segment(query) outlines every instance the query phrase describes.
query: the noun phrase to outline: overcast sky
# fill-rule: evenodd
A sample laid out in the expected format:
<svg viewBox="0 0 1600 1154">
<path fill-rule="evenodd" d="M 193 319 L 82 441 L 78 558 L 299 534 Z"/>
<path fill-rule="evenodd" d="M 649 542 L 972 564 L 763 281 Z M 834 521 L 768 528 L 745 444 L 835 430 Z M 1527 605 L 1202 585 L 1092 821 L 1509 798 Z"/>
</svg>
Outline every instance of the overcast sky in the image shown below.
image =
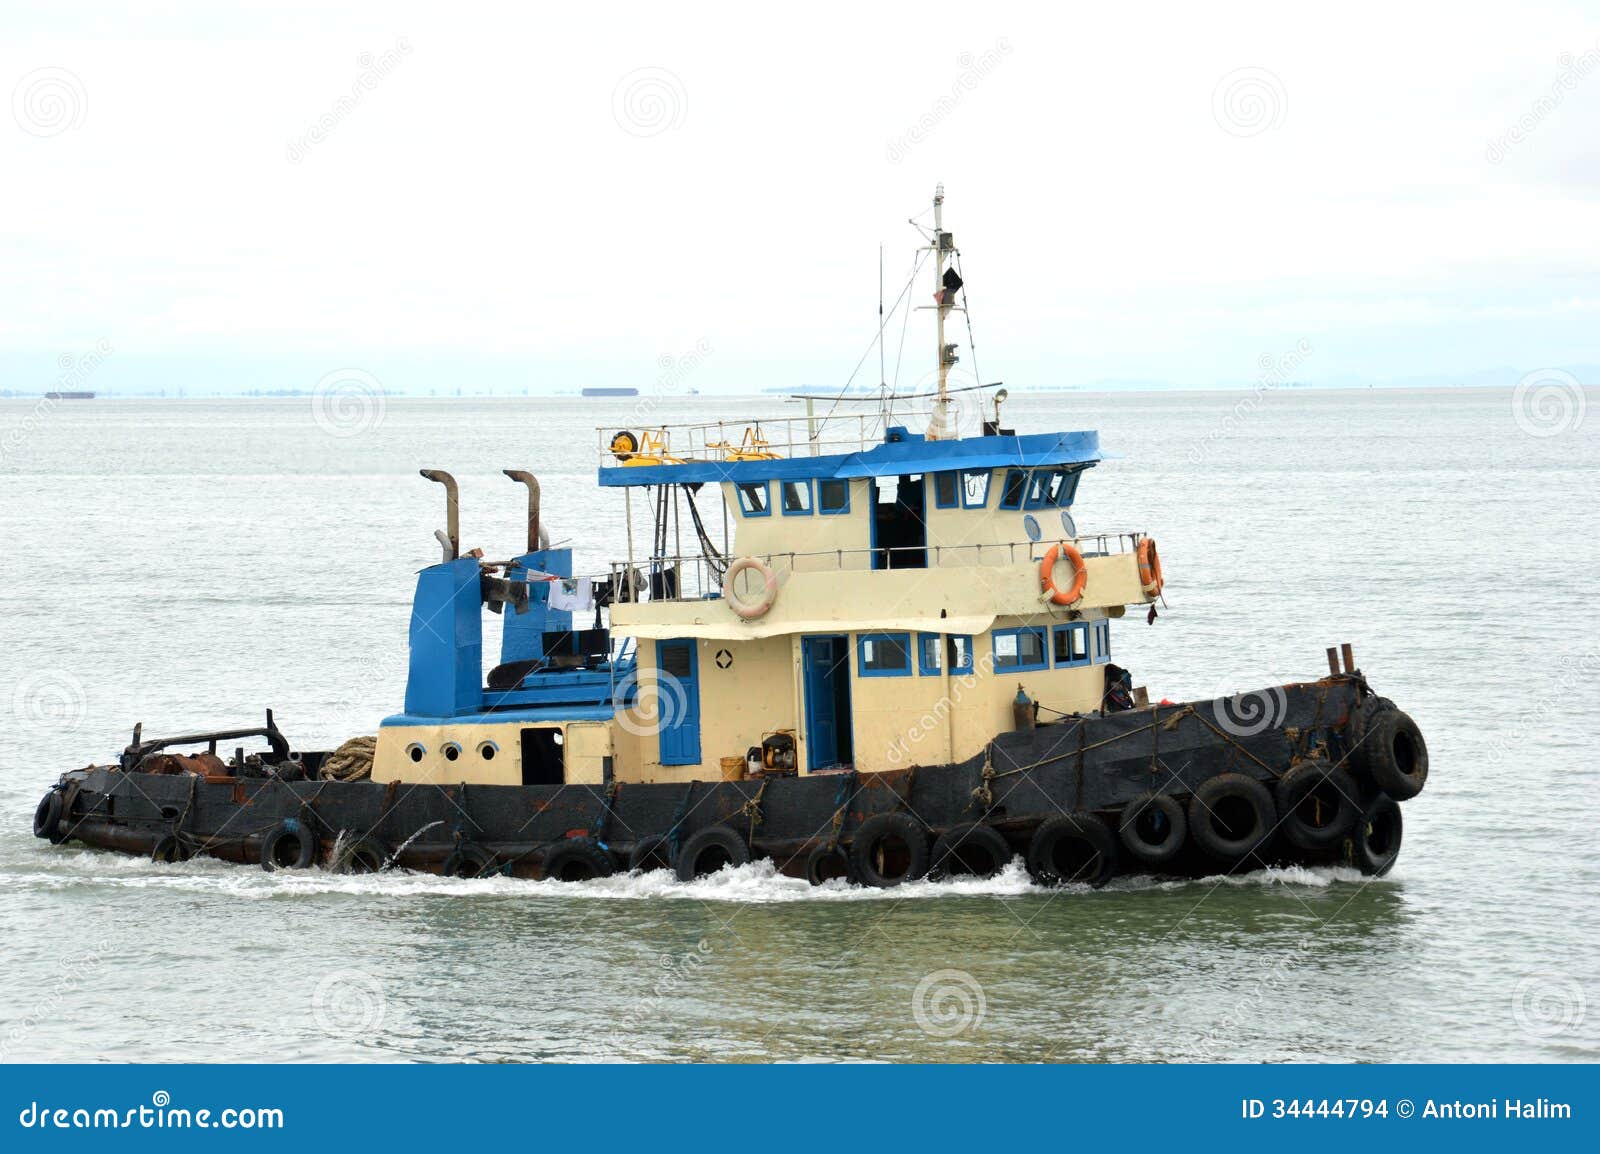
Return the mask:
<svg viewBox="0 0 1600 1154">
<path fill-rule="evenodd" d="M 919 238 L 907 223 L 942 180 L 968 283 L 983 376 L 1023 386 L 1135 381 L 1250 384 L 1262 359 L 1309 347 L 1300 376 L 1315 381 L 1425 377 L 1600 362 L 1600 4 L 1142 5 L 837 5 L 343 5 L 146 5 L 6 4 L 0 14 L 0 79 L 13 100 L 0 129 L 0 388 L 49 388 L 61 358 L 107 342 L 100 388 L 312 387 L 322 372 L 356 365 L 396 388 L 652 386 L 666 357 L 707 349 L 689 384 L 708 390 L 843 383 L 874 334 L 880 241 L 894 298 Z M 901 384 L 932 366 L 931 313 L 912 317 Z"/>
</svg>

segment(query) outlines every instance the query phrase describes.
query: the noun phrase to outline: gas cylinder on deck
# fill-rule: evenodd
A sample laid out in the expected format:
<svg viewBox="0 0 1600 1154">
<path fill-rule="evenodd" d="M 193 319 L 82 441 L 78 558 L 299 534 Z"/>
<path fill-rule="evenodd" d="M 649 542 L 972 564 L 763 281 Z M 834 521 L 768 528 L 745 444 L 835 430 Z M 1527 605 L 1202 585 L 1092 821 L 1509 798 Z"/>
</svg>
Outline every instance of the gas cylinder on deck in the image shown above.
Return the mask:
<svg viewBox="0 0 1600 1154">
<path fill-rule="evenodd" d="M 1021 684 L 1013 701 L 1014 727 L 1017 731 L 1028 731 L 1035 728 L 1036 718 L 1035 704 L 1026 694 Z"/>
</svg>

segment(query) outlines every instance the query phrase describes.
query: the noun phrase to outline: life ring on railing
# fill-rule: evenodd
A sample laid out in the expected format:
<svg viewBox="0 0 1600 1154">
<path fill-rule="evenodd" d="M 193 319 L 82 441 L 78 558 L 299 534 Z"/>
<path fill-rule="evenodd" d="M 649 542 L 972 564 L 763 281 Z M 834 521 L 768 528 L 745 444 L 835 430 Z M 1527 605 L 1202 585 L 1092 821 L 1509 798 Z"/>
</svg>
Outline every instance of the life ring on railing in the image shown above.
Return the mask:
<svg viewBox="0 0 1600 1154">
<path fill-rule="evenodd" d="M 778 589 L 776 577 L 772 569 L 754 557 L 747 556 L 731 562 L 725 574 L 723 585 L 723 596 L 734 613 L 743 619 L 750 620 L 763 616 L 771 609 L 775 601 Z M 763 590 L 756 600 L 747 600 L 739 594 L 735 584 L 738 577 L 745 572 L 754 570 L 762 576 Z"/>
<path fill-rule="evenodd" d="M 1146 536 L 1140 540 L 1136 548 L 1136 555 L 1142 591 L 1148 596 L 1157 596 L 1164 586 L 1164 579 L 1162 565 L 1153 537 Z"/>
<path fill-rule="evenodd" d="M 1066 606 L 1071 605 L 1080 600 L 1084 592 L 1088 577 L 1086 565 L 1082 555 L 1074 545 L 1063 541 L 1052 546 L 1043 557 L 1040 568 L 1040 578 L 1044 594 L 1055 604 Z M 1063 590 L 1054 582 L 1054 568 L 1060 560 L 1065 560 L 1072 565 L 1074 577 L 1070 588 Z"/>
</svg>

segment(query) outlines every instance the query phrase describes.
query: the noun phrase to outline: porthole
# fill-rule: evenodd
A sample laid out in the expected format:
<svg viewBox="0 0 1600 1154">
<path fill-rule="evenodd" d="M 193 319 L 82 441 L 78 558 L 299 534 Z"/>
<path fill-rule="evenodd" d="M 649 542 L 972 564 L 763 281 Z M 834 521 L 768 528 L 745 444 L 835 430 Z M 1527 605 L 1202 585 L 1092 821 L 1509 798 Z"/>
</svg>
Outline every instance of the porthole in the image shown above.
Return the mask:
<svg viewBox="0 0 1600 1154">
<path fill-rule="evenodd" d="M 423 746 L 417 743 L 412 743 L 407 748 L 407 756 L 414 762 L 418 763 L 422 761 L 425 755 L 425 750 Z"/>
<path fill-rule="evenodd" d="M 1030 541 L 1038 542 L 1042 536 L 1040 526 L 1036 518 L 1031 514 L 1025 514 L 1023 521 L 1024 530 Z"/>
<path fill-rule="evenodd" d="M 1062 510 L 1060 515 L 1063 528 L 1068 539 L 1075 540 L 1077 536 L 1075 523 L 1070 513 L 1066 510 Z"/>
<path fill-rule="evenodd" d="M 443 755 L 447 761 L 453 762 L 459 758 L 462 752 L 462 747 L 458 744 L 454 742 L 447 742 L 442 748 Z"/>
<path fill-rule="evenodd" d="M 493 741 L 484 741 L 478 745 L 478 753 L 481 759 L 485 761 L 490 761 L 494 759 L 498 752 L 498 747 Z"/>
</svg>

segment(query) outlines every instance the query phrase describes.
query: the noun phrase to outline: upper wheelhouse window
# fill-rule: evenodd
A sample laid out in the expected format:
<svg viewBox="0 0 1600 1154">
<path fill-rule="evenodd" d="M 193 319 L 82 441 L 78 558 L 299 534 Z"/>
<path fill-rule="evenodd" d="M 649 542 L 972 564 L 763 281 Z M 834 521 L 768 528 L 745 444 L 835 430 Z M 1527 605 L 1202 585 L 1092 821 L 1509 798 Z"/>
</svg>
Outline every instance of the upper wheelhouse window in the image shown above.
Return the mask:
<svg viewBox="0 0 1600 1154">
<path fill-rule="evenodd" d="M 812 497 L 811 480 L 806 479 L 795 481 L 781 481 L 781 491 L 782 511 L 784 515 L 809 515 L 812 511 Z"/>
<path fill-rule="evenodd" d="M 820 479 L 817 483 L 817 511 L 822 514 L 839 514 L 848 513 L 850 508 L 848 482 L 841 479 Z"/>
<path fill-rule="evenodd" d="M 998 508 L 1005 510 L 1021 509 L 1027 485 L 1028 473 L 1017 469 L 1007 470 Z"/>
<path fill-rule="evenodd" d="M 992 474 L 991 470 L 966 470 L 962 476 L 962 505 L 966 509 L 982 508 L 987 505 Z"/>
<path fill-rule="evenodd" d="M 959 486 L 957 473 L 952 471 L 946 471 L 934 474 L 934 483 L 935 503 L 937 508 L 953 508 L 958 506 Z"/>
<path fill-rule="evenodd" d="M 741 510 L 745 517 L 768 516 L 771 511 L 770 504 L 769 481 L 738 483 L 737 488 Z"/>
</svg>

